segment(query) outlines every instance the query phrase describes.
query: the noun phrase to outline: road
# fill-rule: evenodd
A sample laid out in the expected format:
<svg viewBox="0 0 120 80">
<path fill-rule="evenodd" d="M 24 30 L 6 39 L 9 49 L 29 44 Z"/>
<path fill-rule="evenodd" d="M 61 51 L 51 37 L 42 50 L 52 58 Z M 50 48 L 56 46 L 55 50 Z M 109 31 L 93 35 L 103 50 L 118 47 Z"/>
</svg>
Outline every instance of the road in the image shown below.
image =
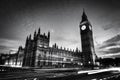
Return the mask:
<svg viewBox="0 0 120 80">
<path fill-rule="evenodd" d="M 120 72 L 119 68 L 110 68 L 106 69 L 94 70 L 90 70 L 78 71 L 78 74 L 75 74 L 62 77 L 49 78 L 48 80 L 120 80 Z"/>
<path fill-rule="evenodd" d="M 84 70 L 68 69 L 36 69 L 32 71 L 27 71 L 11 72 L 0 72 L 0 80 L 120 80 L 120 68 L 107 68 L 107 69 L 91 70 Z"/>
<path fill-rule="evenodd" d="M 120 80 L 120 72 L 116 70 L 110 70 L 106 71 L 108 70 L 103 71 L 105 70 L 101 71 L 99 69 L 97 74 L 96 70 L 94 73 L 94 71 L 88 72 L 88 75 L 84 77 L 79 78 L 81 79 L 75 79 L 78 80 Z"/>
</svg>

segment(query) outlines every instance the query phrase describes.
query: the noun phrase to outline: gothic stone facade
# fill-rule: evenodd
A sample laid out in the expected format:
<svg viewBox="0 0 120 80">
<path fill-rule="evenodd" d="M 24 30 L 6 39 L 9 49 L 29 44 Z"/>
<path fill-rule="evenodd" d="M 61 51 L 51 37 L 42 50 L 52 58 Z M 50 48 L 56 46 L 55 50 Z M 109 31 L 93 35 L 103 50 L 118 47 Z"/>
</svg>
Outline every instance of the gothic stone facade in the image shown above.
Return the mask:
<svg viewBox="0 0 120 80">
<path fill-rule="evenodd" d="M 82 19 L 80 23 L 80 27 L 79 25 L 80 29 L 81 41 L 82 44 L 81 48 L 82 46 L 83 60 L 83 65 L 86 67 L 91 66 L 96 64 L 96 61 L 95 61 L 97 57 L 95 53 L 94 44 L 93 37 L 92 26 L 87 17 L 87 16 L 83 10 L 83 12 Z"/>
<path fill-rule="evenodd" d="M 56 44 L 56 43 L 51 47 L 49 46 L 50 38 L 50 32 L 48 32 L 47 36 L 44 32 L 44 34 L 41 34 L 40 29 L 40 27 L 37 34 L 35 30 L 34 35 L 34 36 L 35 37 L 31 38 L 31 34 L 29 37 L 27 37 L 25 46 L 24 53 L 23 66 L 26 67 L 72 67 L 77 66 L 75 67 L 82 65 L 81 60 L 81 56 L 80 58 L 81 54 L 80 51 L 77 49 L 74 51 L 64 48 L 65 49 L 61 48 L 63 47 L 59 48 L 58 47 Z"/>
<path fill-rule="evenodd" d="M 93 35 L 92 30 L 92 26 L 87 17 L 87 16 L 83 10 L 83 12 L 82 19 L 80 23 L 80 30 L 81 40 L 82 46 L 81 44 L 82 50 L 82 52 L 79 51 L 78 48 L 75 50 L 73 50 L 60 47 L 62 48 L 59 48 L 56 43 L 51 47 L 49 46 L 50 40 L 50 32 L 48 32 L 47 36 L 44 32 L 44 34 L 41 34 L 40 29 L 39 27 L 37 34 L 35 30 L 34 35 L 32 39 L 31 35 L 28 37 L 27 37 L 25 45 L 25 48 L 22 50 L 20 50 L 17 52 L 18 56 L 15 61 L 21 64 L 20 60 L 21 62 L 22 60 L 22 66 L 25 67 L 41 67 L 41 68 L 45 67 L 49 68 L 47 67 L 78 67 L 82 66 L 84 67 L 88 66 L 95 65 L 96 62 L 95 61 L 97 57 L 95 53 L 94 46 Z M 19 56 L 19 54 L 23 54 L 23 57 Z"/>
</svg>

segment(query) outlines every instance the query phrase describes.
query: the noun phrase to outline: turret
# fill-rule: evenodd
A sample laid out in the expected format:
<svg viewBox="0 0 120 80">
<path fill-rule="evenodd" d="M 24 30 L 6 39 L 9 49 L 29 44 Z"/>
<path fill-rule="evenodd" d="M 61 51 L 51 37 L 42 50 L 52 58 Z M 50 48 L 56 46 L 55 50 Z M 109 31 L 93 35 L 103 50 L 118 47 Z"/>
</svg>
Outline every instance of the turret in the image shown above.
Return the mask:
<svg viewBox="0 0 120 80">
<path fill-rule="evenodd" d="M 74 53 L 74 48 L 73 51 Z"/>
<path fill-rule="evenodd" d="M 22 50 L 23 49 L 22 46 L 19 46 L 18 50 Z"/>
<path fill-rule="evenodd" d="M 31 40 L 31 33 L 29 36 L 29 40 Z"/>
<path fill-rule="evenodd" d="M 48 32 L 48 38 L 50 41 L 50 32 Z"/>
<path fill-rule="evenodd" d="M 54 46 L 56 49 L 57 45 L 56 42 Z"/>
<path fill-rule="evenodd" d="M 59 48 L 62 49 L 62 46 Z"/>
<path fill-rule="evenodd" d="M 28 37 L 27 35 L 25 46 L 29 45 L 28 44 Z"/>
<path fill-rule="evenodd" d="M 34 33 L 34 40 L 35 40 L 37 35 L 36 34 L 36 30 Z"/>
<path fill-rule="evenodd" d="M 79 51 L 77 46 L 76 49 L 77 54 Z"/>
<path fill-rule="evenodd" d="M 88 21 L 87 15 L 86 14 L 83 8 L 83 11 L 81 23 L 85 21 Z"/>
<path fill-rule="evenodd" d="M 40 35 L 40 27 L 38 30 L 38 35 Z"/>
<path fill-rule="evenodd" d="M 69 48 L 67 48 L 67 51 L 69 51 Z"/>
<path fill-rule="evenodd" d="M 44 38 L 46 36 L 44 32 L 43 36 L 44 34 Z"/>
</svg>

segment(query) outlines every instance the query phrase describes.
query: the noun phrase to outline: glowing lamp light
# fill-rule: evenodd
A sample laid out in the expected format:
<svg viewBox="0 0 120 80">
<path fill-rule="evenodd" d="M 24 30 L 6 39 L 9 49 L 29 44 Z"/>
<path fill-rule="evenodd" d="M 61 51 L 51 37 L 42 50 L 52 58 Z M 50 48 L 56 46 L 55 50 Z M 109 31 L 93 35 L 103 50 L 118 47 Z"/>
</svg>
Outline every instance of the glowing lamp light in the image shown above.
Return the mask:
<svg viewBox="0 0 120 80">
<path fill-rule="evenodd" d="M 90 64 L 92 62 L 89 61 L 88 63 Z"/>
</svg>

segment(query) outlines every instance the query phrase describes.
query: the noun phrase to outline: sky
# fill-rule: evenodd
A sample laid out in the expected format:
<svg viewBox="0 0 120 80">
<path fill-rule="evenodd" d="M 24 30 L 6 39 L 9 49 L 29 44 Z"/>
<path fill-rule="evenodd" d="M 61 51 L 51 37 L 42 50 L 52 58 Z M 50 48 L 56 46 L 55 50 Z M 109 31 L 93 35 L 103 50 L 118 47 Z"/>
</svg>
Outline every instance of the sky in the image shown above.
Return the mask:
<svg viewBox="0 0 120 80">
<path fill-rule="evenodd" d="M 24 48 L 26 37 L 30 34 L 34 35 L 33 34 L 36 29 L 36 32 L 40 26 L 41 29 L 42 35 L 45 31 L 46 35 L 49 30 L 51 34 L 50 41 L 50 46 L 51 46 L 55 43 L 57 43 L 59 47 L 63 46 L 64 47 L 74 49 L 77 47 L 81 50 L 81 42 L 79 26 L 81 19 L 82 13 L 84 8 L 90 22 L 92 23 L 94 42 L 96 54 L 100 57 L 115 57 L 119 55 L 120 55 L 120 25 L 120 16 L 119 18 L 120 10 L 120 4 L 119 6 L 120 1 L 118 0 L 0 0 L 0 52 L 8 53 L 10 49 L 11 50 L 16 50 L 21 44 Z"/>
</svg>

